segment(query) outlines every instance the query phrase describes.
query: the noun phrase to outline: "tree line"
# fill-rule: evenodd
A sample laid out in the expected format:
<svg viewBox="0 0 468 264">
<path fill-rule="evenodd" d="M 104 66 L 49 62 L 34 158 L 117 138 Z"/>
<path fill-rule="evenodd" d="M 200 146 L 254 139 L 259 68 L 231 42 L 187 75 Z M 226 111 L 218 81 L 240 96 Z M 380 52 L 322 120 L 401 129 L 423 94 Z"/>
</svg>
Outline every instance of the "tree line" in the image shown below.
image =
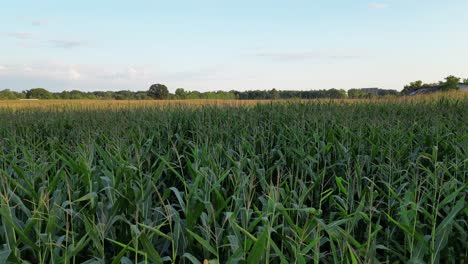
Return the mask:
<svg viewBox="0 0 468 264">
<path fill-rule="evenodd" d="M 57 92 L 51 92 L 43 88 L 34 88 L 26 91 L 18 92 L 7 89 L 0 91 L 0 100 L 28 99 L 96 99 L 119 100 L 143 100 L 148 99 L 171 100 L 200 99 L 219 99 L 242 100 L 262 100 L 285 99 L 308 99 L 329 98 L 333 99 L 348 98 L 365 98 L 377 96 L 392 95 L 398 95 L 397 90 L 386 90 L 375 88 L 379 92 L 366 92 L 365 89 L 352 89 L 348 91 L 336 89 L 320 90 L 278 90 L 274 89 L 268 90 L 256 90 L 238 91 L 234 90 L 228 91 L 212 91 L 208 92 L 192 91 L 188 91 L 182 88 L 175 89 L 175 93 L 170 93 L 166 86 L 161 84 L 156 84 L 151 86 L 148 91 L 131 91 L 127 90 L 119 91 L 99 91 L 85 92 L 77 90 Z"/>
<path fill-rule="evenodd" d="M 402 95 L 408 95 L 415 91 L 422 89 L 433 89 L 439 91 L 443 91 L 458 90 L 460 84 L 464 84 L 468 85 L 468 78 L 462 80 L 461 78 L 451 75 L 444 79 L 444 81 L 440 81 L 437 83 L 424 83 L 420 80 L 412 82 L 408 85 L 404 86 L 404 88 L 401 92 Z"/>
<path fill-rule="evenodd" d="M 450 90 L 457 90 L 460 83 L 468 84 L 468 78 L 463 80 L 452 75 L 437 83 L 424 84 L 421 80 L 412 82 L 404 87 L 401 93 L 396 90 L 375 88 L 352 88 L 347 91 L 342 89 L 308 90 L 281 90 L 273 89 L 269 90 L 225 91 L 211 91 L 207 92 L 189 91 L 182 88 L 177 88 L 174 93 L 170 93 L 167 87 L 162 84 L 154 84 L 146 91 L 131 91 L 127 90 L 115 91 L 94 91 L 86 92 L 77 90 L 57 92 L 51 92 L 43 88 L 34 88 L 26 91 L 18 92 L 7 89 L 0 91 L 0 100 L 28 99 L 96 99 L 119 100 L 142 100 L 149 99 L 172 100 L 197 99 L 219 99 L 242 100 L 250 100 L 299 99 L 311 99 L 328 98 L 332 99 L 351 98 L 367 98 L 389 96 L 407 95 L 416 90 L 424 88 L 430 88 L 443 91 Z"/>
</svg>

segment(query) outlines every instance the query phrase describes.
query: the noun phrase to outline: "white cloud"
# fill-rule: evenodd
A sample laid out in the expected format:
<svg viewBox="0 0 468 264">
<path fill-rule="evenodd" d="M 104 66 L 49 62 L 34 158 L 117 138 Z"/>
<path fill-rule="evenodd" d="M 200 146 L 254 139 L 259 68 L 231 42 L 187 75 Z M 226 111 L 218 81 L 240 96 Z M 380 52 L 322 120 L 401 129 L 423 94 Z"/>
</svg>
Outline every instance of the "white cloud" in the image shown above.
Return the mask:
<svg viewBox="0 0 468 264">
<path fill-rule="evenodd" d="M 43 63 L 19 64 L 11 64 L 3 66 L 4 68 L 3 72 L 6 73 L 3 75 L 14 76 L 21 76 L 35 78 L 41 78 L 59 80 L 76 80 L 81 79 L 82 75 L 79 70 L 79 66 L 77 69 L 74 65 L 69 65 L 60 63 L 56 63 L 42 62 Z"/>
<path fill-rule="evenodd" d="M 373 10 L 378 10 L 388 8 L 389 6 L 388 4 L 381 2 L 373 2 L 369 4 L 369 8 Z"/>
<path fill-rule="evenodd" d="M 69 79 L 72 80 L 77 80 L 81 78 L 81 76 L 80 72 L 73 68 L 70 68 L 68 72 L 69 76 Z"/>
<path fill-rule="evenodd" d="M 362 57 L 358 55 L 337 53 L 325 52 L 315 52 L 303 51 L 301 52 L 275 52 L 259 53 L 255 56 L 271 59 L 277 61 L 300 61 L 321 60 L 343 60 L 356 59 Z"/>
<path fill-rule="evenodd" d="M 130 67 L 122 70 L 112 71 L 106 71 L 96 75 L 97 78 L 112 80 L 128 81 L 133 80 L 139 80 L 146 79 L 151 75 L 144 68 L 138 69 L 137 69 L 133 67 Z"/>
<path fill-rule="evenodd" d="M 7 71 L 7 67 L 2 65 L 0 65 L 0 75 L 2 75 L 6 73 Z"/>
<path fill-rule="evenodd" d="M 142 78 L 145 77 L 146 74 L 144 70 L 138 70 L 132 67 L 129 67 L 122 72 L 118 74 L 121 79 L 126 79 L 130 80 L 138 78 Z"/>
<path fill-rule="evenodd" d="M 21 47 L 33 47 L 35 46 L 34 42 L 27 40 L 23 41 L 18 41 L 16 44 Z"/>
<path fill-rule="evenodd" d="M 69 49 L 78 47 L 85 46 L 85 43 L 80 41 L 70 40 L 50 40 L 50 42 L 53 46 L 58 48 Z"/>
<path fill-rule="evenodd" d="M 48 21 L 46 20 L 35 20 L 30 23 L 34 26 L 43 26 L 48 24 Z"/>
<path fill-rule="evenodd" d="M 128 68 L 127 71 L 128 76 L 131 78 L 133 78 L 137 76 L 138 72 L 136 69 L 132 68 Z"/>
<path fill-rule="evenodd" d="M 71 64 L 61 62 L 45 61 L 26 64 L 18 64 L 0 65 L 0 72 L 2 75 L 17 76 L 15 77 L 24 76 L 30 78 L 36 78 L 67 81 L 94 81 L 128 83 L 151 80 L 154 75 L 149 73 L 145 67 L 138 67 L 118 68 L 114 66 L 95 65 Z"/>
<path fill-rule="evenodd" d="M 77 89 L 82 90 L 145 90 L 153 83 L 164 83 L 171 85 L 182 87 L 203 87 L 203 84 L 212 83 L 214 88 L 216 81 L 237 80 L 240 78 L 230 73 L 219 72 L 219 68 L 194 71 L 183 71 L 175 73 L 169 73 L 161 69 L 157 70 L 154 66 L 148 65 L 133 65 L 129 67 L 120 67 L 116 65 L 92 64 L 83 64 L 69 63 L 61 61 L 54 61 L 46 60 L 23 64 L 19 63 L 15 64 L 2 64 L 4 70 L 0 70 L 0 78 L 3 84 L 10 86 L 16 89 L 21 89 L 21 87 L 44 87 L 51 91 L 57 91 Z"/>
<path fill-rule="evenodd" d="M 26 39 L 32 37 L 32 33 L 28 32 L 2 32 L 1 35 L 3 35 L 19 39 Z"/>
</svg>

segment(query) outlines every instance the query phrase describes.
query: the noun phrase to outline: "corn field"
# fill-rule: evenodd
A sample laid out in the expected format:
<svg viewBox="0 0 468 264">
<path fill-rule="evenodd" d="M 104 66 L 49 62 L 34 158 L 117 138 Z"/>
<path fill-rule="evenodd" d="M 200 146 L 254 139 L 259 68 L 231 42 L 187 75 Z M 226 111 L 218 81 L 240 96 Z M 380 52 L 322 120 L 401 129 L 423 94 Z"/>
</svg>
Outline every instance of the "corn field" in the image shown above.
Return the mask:
<svg viewBox="0 0 468 264">
<path fill-rule="evenodd" d="M 253 104 L 248 106 L 208 105 L 197 107 L 172 106 L 95 109 L 87 108 L 0 109 L 0 263 L 327 263 L 462 263 L 468 260 L 467 229 L 468 209 L 466 205 L 468 164 L 468 98 L 442 98 L 431 101 L 402 101 L 346 103 L 328 102 L 292 102 Z"/>
</svg>

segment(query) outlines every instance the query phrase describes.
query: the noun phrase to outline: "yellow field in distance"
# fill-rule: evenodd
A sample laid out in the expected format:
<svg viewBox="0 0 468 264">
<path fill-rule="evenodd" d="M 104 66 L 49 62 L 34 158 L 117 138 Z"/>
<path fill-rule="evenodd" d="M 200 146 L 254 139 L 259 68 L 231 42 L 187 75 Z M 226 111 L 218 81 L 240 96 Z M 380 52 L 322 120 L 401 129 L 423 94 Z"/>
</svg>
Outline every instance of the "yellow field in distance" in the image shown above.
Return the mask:
<svg viewBox="0 0 468 264">
<path fill-rule="evenodd" d="M 63 100 L 59 99 L 45 100 L 0 100 L 0 109 L 46 109 L 50 110 L 71 109 L 109 109 L 132 108 L 146 108 L 174 106 L 189 107 L 196 107 L 209 105 L 216 106 L 230 106 L 234 107 L 249 106 L 253 106 L 258 104 L 273 103 L 286 103 L 291 102 L 314 103 L 320 102 L 324 103 L 328 102 L 341 103 L 374 103 L 397 102 L 414 102 L 421 101 L 430 102 L 441 98 L 456 99 L 464 100 L 468 98 L 468 92 L 450 92 L 413 96 L 404 96 L 378 97 L 367 99 L 301 99 L 279 100 L 221 100 L 207 99 L 185 100 L 98 100 L 100 99 L 93 100 L 89 99 L 81 100 Z"/>
</svg>

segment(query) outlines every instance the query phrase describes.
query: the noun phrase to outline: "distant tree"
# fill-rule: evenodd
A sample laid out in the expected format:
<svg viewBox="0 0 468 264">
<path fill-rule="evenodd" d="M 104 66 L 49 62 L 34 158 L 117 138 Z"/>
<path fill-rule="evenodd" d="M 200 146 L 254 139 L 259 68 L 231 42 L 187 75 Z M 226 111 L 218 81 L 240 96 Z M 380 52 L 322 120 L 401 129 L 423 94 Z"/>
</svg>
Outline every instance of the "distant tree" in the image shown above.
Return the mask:
<svg viewBox="0 0 468 264">
<path fill-rule="evenodd" d="M 240 92 L 235 90 L 228 91 L 230 92 L 228 93 L 232 94 L 234 100 L 235 99 L 239 99 Z"/>
<path fill-rule="evenodd" d="M 327 98 L 335 98 L 339 99 L 340 98 L 345 98 L 347 96 L 346 91 L 339 89 L 332 88 L 332 89 L 327 90 L 324 95 Z"/>
<path fill-rule="evenodd" d="M 279 99 L 280 97 L 280 93 L 279 95 L 278 89 L 277 91 L 274 87 L 270 92 L 270 95 L 271 99 Z"/>
<path fill-rule="evenodd" d="M 451 75 L 445 78 L 445 82 L 442 85 L 442 89 L 445 90 L 455 90 L 459 89 L 458 84 L 459 86 L 460 78 L 456 77 L 452 75 Z"/>
<path fill-rule="evenodd" d="M 198 91 L 189 91 L 188 93 L 187 91 L 186 99 L 201 99 L 201 95 L 202 96 L 200 92 Z"/>
<path fill-rule="evenodd" d="M 136 93 L 135 91 L 134 97 L 136 98 L 133 98 L 139 100 L 150 99 L 147 94 L 147 92 L 143 91 L 137 91 Z"/>
<path fill-rule="evenodd" d="M 71 98 L 74 99 L 86 99 L 87 97 L 86 93 L 83 92 L 78 90 L 72 90 L 70 93 Z"/>
<path fill-rule="evenodd" d="M 404 86 L 404 89 L 402 90 L 402 94 L 408 94 L 423 87 L 423 82 L 421 80 L 417 80 L 419 81 L 412 82 L 408 85 Z"/>
<path fill-rule="evenodd" d="M 468 78 L 467 78 L 463 80 L 463 84 L 467 84 L 468 86 Z"/>
<path fill-rule="evenodd" d="M 363 96 L 362 91 L 360 89 L 356 89 L 352 88 L 354 89 L 349 89 L 348 92 L 348 97 L 351 98 L 355 99 L 356 98 L 362 98 Z"/>
<path fill-rule="evenodd" d="M 161 84 L 155 84 L 151 85 L 147 93 L 149 97 L 153 98 L 154 99 L 166 99 L 169 97 L 169 93 L 168 89 L 165 85 Z"/>
<path fill-rule="evenodd" d="M 55 97 L 57 98 L 64 99 L 88 99 L 90 98 L 92 94 L 88 94 L 84 92 L 77 90 L 73 90 L 71 91 L 64 91 L 59 93 L 55 93 Z"/>
<path fill-rule="evenodd" d="M 6 89 L 1 91 L 0 92 L 0 99 L 5 100 L 10 100 L 22 98 L 22 93 L 15 92 L 8 89 Z"/>
<path fill-rule="evenodd" d="M 182 88 L 177 88 L 175 91 L 176 100 L 177 99 L 185 99 L 186 97 L 186 93 L 184 89 Z"/>
<path fill-rule="evenodd" d="M 31 99 L 53 99 L 54 97 L 52 93 L 43 88 L 33 88 L 33 89 L 26 91 L 26 98 Z"/>
<path fill-rule="evenodd" d="M 114 99 L 119 100 L 131 100 L 135 98 L 135 93 L 131 91 L 127 90 L 122 90 L 114 92 L 114 96 L 113 94 Z"/>
<path fill-rule="evenodd" d="M 70 96 L 70 92 L 68 91 L 61 91 L 63 92 L 56 93 L 56 97 L 62 99 L 71 99 Z"/>
</svg>

